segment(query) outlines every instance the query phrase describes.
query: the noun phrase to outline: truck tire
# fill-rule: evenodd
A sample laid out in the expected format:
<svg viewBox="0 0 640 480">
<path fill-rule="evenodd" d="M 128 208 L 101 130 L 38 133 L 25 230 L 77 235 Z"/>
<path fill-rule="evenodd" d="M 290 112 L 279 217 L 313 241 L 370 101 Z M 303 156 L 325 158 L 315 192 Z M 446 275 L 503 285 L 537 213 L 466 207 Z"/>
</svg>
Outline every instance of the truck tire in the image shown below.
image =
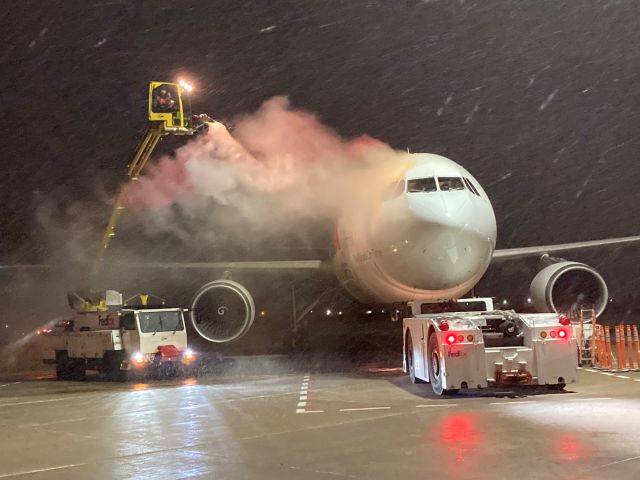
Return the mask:
<svg viewBox="0 0 640 480">
<path fill-rule="evenodd" d="M 56 353 L 56 377 L 60 380 L 81 380 L 85 378 L 86 370 L 86 361 L 83 359 L 73 359 L 68 357 L 67 351 L 61 351 Z"/>
<path fill-rule="evenodd" d="M 405 351 L 406 359 L 407 369 L 410 379 L 413 384 L 424 383 L 422 379 L 417 378 L 415 372 L 415 360 L 413 352 L 413 347 L 411 334 L 412 333 L 408 332 L 406 342 L 406 353 Z"/>
<path fill-rule="evenodd" d="M 70 372 L 71 380 L 84 380 L 86 375 L 86 360 L 81 358 L 71 359 Z"/>
<path fill-rule="evenodd" d="M 66 351 L 57 351 L 56 354 L 56 375 L 57 379 L 62 380 L 69 380 L 69 360 L 68 355 Z"/>
<path fill-rule="evenodd" d="M 428 354 L 429 376 L 431 385 L 433 390 L 436 395 L 454 395 L 458 393 L 459 389 L 444 389 L 442 361 L 440 355 L 440 350 L 436 334 L 432 333 L 429 337 L 428 344 Z"/>
<path fill-rule="evenodd" d="M 105 380 L 122 382 L 127 380 L 127 371 L 120 368 L 121 364 L 125 358 L 125 353 L 122 351 L 106 351 L 103 357 L 103 370 Z"/>
</svg>

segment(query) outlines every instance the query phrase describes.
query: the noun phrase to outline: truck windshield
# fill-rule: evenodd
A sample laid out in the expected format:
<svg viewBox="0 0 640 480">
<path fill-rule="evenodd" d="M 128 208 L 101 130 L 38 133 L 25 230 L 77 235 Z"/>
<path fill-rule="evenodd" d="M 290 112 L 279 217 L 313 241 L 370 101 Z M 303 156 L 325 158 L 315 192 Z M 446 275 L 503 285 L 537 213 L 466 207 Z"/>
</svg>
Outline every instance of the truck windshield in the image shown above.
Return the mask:
<svg viewBox="0 0 640 480">
<path fill-rule="evenodd" d="M 154 332 L 179 331 L 184 330 L 184 327 L 181 312 L 177 311 L 158 311 L 156 312 L 142 312 L 138 314 L 141 332 L 145 333 Z"/>
</svg>

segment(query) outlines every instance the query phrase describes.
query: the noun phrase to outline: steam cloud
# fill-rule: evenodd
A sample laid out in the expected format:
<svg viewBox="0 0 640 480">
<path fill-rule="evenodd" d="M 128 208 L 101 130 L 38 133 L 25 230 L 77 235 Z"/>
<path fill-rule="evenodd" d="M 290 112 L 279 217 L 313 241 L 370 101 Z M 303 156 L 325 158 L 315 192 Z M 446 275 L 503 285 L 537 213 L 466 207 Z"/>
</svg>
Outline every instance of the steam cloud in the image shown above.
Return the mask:
<svg viewBox="0 0 640 480">
<path fill-rule="evenodd" d="M 213 123 L 207 132 L 177 150 L 173 157 L 163 157 L 150 168 L 147 174 L 127 188 L 127 205 L 147 227 L 156 232 L 170 230 L 184 240 L 215 241 L 223 230 L 226 236 L 268 235 L 280 231 L 305 232 L 305 222 L 334 221 L 347 207 L 355 208 L 369 203 L 399 177 L 408 164 L 406 154 L 395 151 L 385 144 L 366 136 L 347 141 L 323 124 L 311 113 L 292 108 L 286 97 L 274 97 L 264 103 L 257 112 L 239 118 L 231 135 L 223 124 Z M 185 222 L 176 220 L 177 212 L 197 225 L 187 234 L 179 227 Z"/>
</svg>

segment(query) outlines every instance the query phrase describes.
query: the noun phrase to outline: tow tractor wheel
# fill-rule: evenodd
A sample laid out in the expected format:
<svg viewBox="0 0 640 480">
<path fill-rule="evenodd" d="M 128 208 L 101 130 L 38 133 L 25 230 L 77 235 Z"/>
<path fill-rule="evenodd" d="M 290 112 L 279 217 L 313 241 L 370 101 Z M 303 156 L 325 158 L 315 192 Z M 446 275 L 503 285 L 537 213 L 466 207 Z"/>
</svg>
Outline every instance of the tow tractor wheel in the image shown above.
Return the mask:
<svg viewBox="0 0 640 480">
<path fill-rule="evenodd" d="M 448 390 L 443 388 L 444 381 L 443 380 L 443 373 L 440 350 L 436 334 L 432 333 L 429 337 L 428 344 L 429 377 L 432 388 L 436 395 L 453 395 L 458 393 L 458 389 L 450 389 Z"/>
<path fill-rule="evenodd" d="M 416 377 L 415 372 L 415 366 L 413 349 L 411 333 L 407 333 L 406 350 L 406 354 L 405 352 L 406 358 L 407 368 L 411 382 L 414 384 L 420 383 L 424 383 L 424 381 Z"/>
</svg>

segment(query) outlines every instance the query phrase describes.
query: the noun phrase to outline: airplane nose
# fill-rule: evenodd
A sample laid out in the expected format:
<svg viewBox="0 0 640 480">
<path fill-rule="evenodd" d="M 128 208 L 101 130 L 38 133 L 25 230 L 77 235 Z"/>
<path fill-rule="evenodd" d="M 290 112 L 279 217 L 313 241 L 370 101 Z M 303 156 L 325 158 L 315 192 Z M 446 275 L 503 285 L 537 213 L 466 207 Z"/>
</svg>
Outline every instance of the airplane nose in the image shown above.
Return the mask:
<svg viewBox="0 0 640 480">
<path fill-rule="evenodd" d="M 458 230 L 447 224 L 433 224 L 423 223 L 420 231 L 413 235 L 414 241 L 404 245 L 404 249 L 398 248 L 396 253 L 405 258 L 391 274 L 397 280 L 414 288 L 425 290 L 444 290 L 462 286 L 472 278 L 477 279 L 485 272 L 490 260 L 492 249 L 491 244 L 486 236 L 482 236 L 479 232 Z"/>
<path fill-rule="evenodd" d="M 445 192 L 431 197 L 411 199 L 408 206 L 410 214 L 405 222 L 406 229 L 399 229 L 385 261 L 385 269 L 396 281 L 416 289 L 434 291 L 465 290 L 456 293 L 462 294 L 471 289 L 488 268 L 494 247 L 495 231 L 495 218 L 491 209 L 490 212 L 478 210 L 478 205 L 456 192 Z"/>
</svg>

